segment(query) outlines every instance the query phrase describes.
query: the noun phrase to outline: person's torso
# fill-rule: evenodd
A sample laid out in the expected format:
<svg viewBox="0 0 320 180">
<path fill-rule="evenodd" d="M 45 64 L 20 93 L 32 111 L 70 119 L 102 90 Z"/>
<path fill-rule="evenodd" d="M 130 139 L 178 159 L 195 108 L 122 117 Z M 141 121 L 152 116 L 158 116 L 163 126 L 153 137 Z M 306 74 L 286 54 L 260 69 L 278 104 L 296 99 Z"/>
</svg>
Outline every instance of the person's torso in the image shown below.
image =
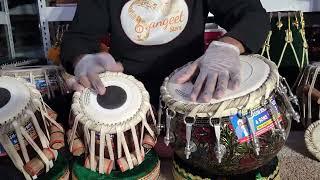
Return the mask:
<svg viewBox="0 0 320 180">
<path fill-rule="evenodd" d="M 109 5 L 111 42 L 110 52 L 115 58 L 123 63 L 126 72 L 133 75 L 146 74 L 160 74 L 167 75 L 175 69 L 190 61 L 193 61 L 203 53 L 204 49 L 203 37 L 207 11 L 204 4 L 205 1 L 199 0 L 133 0 L 129 1 L 125 0 L 119 0 L 115 1 L 111 0 Z"/>
</svg>

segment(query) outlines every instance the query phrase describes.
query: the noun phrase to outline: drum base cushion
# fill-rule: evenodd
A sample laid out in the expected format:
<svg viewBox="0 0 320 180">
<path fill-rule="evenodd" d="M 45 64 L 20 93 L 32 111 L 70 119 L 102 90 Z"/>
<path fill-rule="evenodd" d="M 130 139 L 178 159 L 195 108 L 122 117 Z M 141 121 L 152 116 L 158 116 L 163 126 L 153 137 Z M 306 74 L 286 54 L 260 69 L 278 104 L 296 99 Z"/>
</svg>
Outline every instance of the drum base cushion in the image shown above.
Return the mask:
<svg viewBox="0 0 320 180">
<path fill-rule="evenodd" d="M 57 179 L 65 180 L 69 179 L 69 168 L 67 159 L 59 153 L 59 154 L 56 161 L 54 162 L 54 166 L 50 169 L 48 173 L 44 173 L 39 176 L 38 175 L 38 179 L 43 180 L 54 179 L 59 180 Z"/>
<path fill-rule="evenodd" d="M 151 150 L 150 152 L 146 154 L 144 161 L 138 166 L 134 168 L 123 173 L 119 171 L 112 171 L 110 175 L 99 174 L 98 172 L 94 172 L 82 166 L 83 159 L 79 159 L 74 163 L 72 171 L 72 179 L 75 180 L 75 179 L 82 180 L 87 180 L 104 179 L 106 180 L 111 179 L 115 179 L 130 180 L 135 179 L 148 180 L 152 180 L 157 179 L 160 175 L 160 162 L 158 157 L 155 152 L 156 151 Z"/>
<path fill-rule="evenodd" d="M 184 180 L 186 179 L 191 180 L 193 179 L 202 180 L 219 179 L 217 178 L 226 179 L 265 179 L 280 180 L 279 163 L 279 161 L 277 157 L 276 157 L 270 161 L 270 162 L 263 166 L 255 170 L 245 174 L 236 175 L 232 176 L 224 176 L 226 177 L 219 176 L 203 177 L 203 173 L 200 172 L 187 166 L 179 159 L 178 159 L 176 155 L 174 158 L 173 167 L 172 173 L 175 180 Z"/>
</svg>

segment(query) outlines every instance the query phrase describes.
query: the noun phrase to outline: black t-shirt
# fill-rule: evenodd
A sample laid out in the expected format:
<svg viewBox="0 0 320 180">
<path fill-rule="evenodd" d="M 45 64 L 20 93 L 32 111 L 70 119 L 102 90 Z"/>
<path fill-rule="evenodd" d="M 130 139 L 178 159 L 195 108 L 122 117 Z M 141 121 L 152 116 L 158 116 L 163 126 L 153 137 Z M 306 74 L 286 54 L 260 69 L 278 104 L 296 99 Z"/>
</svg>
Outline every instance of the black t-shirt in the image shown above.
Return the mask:
<svg viewBox="0 0 320 180">
<path fill-rule="evenodd" d="M 230 36 L 242 42 L 248 51 L 253 52 L 257 51 L 261 46 L 269 29 L 269 19 L 259 0 L 144 0 L 79 0 L 77 10 L 70 31 L 64 35 L 61 51 L 62 59 L 62 63 L 69 73 L 73 74 L 73 63 L 78 55 L 99 52 L 100 39 L 110 33 L 111 35 L 111 43 L 110 52 L 115 59 L 124 65 L 125 73 L 133 75 L 144 83 L 149 91 L 158 90 L 163 79 L 167 76 L 175 69 L 190 61 L 194 61 L 204 53 L 204 30 L 208 12 L 214 13 L 214 19 L 216 23 L 228 31 L 227 36 Z M 167 2 L 171 4 L 168 6 L 163 5 Z"/>
</svg>

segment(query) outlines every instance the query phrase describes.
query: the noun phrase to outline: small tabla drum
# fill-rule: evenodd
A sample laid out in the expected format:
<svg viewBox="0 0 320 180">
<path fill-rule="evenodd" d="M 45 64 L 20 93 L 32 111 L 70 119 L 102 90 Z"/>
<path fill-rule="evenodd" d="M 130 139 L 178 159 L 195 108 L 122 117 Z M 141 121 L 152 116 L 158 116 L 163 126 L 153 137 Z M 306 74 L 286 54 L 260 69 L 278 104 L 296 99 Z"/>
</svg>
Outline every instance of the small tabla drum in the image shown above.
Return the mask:
<svg viewBox="0 0 320 180">
<path fill-rule="evenodd" d="M 293 74 L 299 74 L 300 69 L 304 67 L 307 64 L 309 64 L 308 49 L 308 45 L 305 34 L 305 22 L 303 12 L 270 12 L 271 29 L 269 33 L 262 49 L 261 55 L 263 55 L 277 64 L 280 74 L 286 78 L 291 87 L 297 77 Z"/>
<path fill-rule="evenodd" d="M 305 141 L 307 148 L 311 154 L 315 156 L 320 162 L 320 120 L 319 120 L 309 125 L 305 133 Z"/>
<path fill-rule="evenodd" d="M 106 95 L 98 95 L 90 89 L 86 89 L 82 92 L 76 92 L 73 97 L 72 112 L 71 118 L 73 122 L 73 127 L 68 137 L 71 152 L 75 155 L 81 156 L 82 152 L 78 150 L 84 145 L 84 158 L 80 166 L 74 166 L 79 168 L 75 168 L 73 174 L 73 179 L 85 179 L 91 176 L 100 175 L 100 178 L 106 178 L 114 176 L 116 174 L 120 175 L 130 169 L 128 174 L 139 179 L 150 177 L 146 179 L 156 179 L 159 175 L 159 160 L 154 154 L 150 156 L 148 153 L 156 142 L 156 135 L 154 131 L 156 124 L 152 109 L 149 100 L 149 95 L 141 82 L 137 81 L 134 77 L 120 73 L 114 73 L 108 72 L 99 75 L 106 88 Z M 143 166 L 148 166 L 151 174 L 139 173 L 144 172 L 138 169 L 147 157 L 153 159 Z M 148 112 L 152 118 L 150 126 L 147 117 Z M 88 174 L 89 169 L 92 173 Z"/>
<path fill-rule="evenodd" d="M 53 98 L 57 95 L 62 95 L 68 93 L 68 89 L 66 84 L 63 78 L 64 70 L 62 67 L 51 65 L 48 65 L 44 66 L 27 66 L 12 68 L 5 68 L 1 70 L 0 71 L 0 75 L 5 76 L 7 76 L 23 78 L 29 82 L 35 85 L 38 90 L 40 91 L 43 96 L 49 98 L 47 99 L 51 99 Z"/>
<path fill-rule="evenodd" d="M 188 82 L 184 84 L 176 84 L 170 80 L 170 77 L 166 78 L 161 89 L 161 102 L 159 115 L 165 114 L 165 126 L 166 130 L 165 143 L 167 144 L 171 143 L 175 149 L 175 156 L 183 160 L 183 162 L 199 172 L 203 172 L 203 176 L 208 177 L 219 175 L 228 175 L 245 173 L 255 169 L 263 165 L 275 157 L 278 152 L 283 146 L 289 133 L 292 119 L 299 120 L 299 116 L 293 108 L 290 99 L 296 99 L 292 94 L 287 86 L 283 83 L 284 79 L 279 76 L 276 65 L 272 62 L 259 55 L 254 55 L 250 56 L 241 56 L 242 81 L 239 89 L 235 91 L 228 90 L 224 98 L 220 100 L 213 99 L 210 103 L 191 102 L 190 97 L 193 86 L 192 82 Z M 161 128 L 163 124 L 159 123 L 156 127 Z"/>
<path fill-rule="evenodd" d="M 57 173 L 62 175 L 65 173 L 58 172 L 58 170 L 54 168 L 58 153 L 58 152 L 50 147 L 50 139 L 51 141 L 49 130 L 52 126 L 58 127 L 62 131 L 63 131 L 62 127 L 55 121 L 53 112 L 43 101 L 40 92 L 31 84 L 22 79 L 18 79 L 10 77 L 4 76 L 0 78 L 0 156 L 9 156 L 12 161 L 18 170 L 21 171 L 26 179 L 36 179 L 39 175 L 48 173 L 53 170 L 50 177 L 57 177 Z M 66 162 L 64 160 L 60 160 L 58 164 L 58 169 L 64 171 L 68 170 Z"/>
</svg>

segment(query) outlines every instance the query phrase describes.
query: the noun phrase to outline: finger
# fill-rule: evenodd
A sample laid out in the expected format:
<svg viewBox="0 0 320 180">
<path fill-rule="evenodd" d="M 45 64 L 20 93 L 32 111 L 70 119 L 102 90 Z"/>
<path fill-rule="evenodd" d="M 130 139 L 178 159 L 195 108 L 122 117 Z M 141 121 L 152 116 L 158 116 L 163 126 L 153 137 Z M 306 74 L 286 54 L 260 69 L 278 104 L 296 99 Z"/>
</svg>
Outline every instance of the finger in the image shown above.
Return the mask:
<svg viewBox="0 0 320 180">
<path fill-rule="evenodd" d="M 230 77 L 228 72 L 222 72 L 220 73 L 219 73 L 218 77 L 217 86 L 215 91 L 214 96 L 216 99 L 219 99 L 223 97 L 228 86 L 228 84 Z"/>
<path fill-rule="evenodd" d="M 202 88 L 203 84 L 206 79 L 207 75 L 206 73 L 200 72 L 200 73 L 197 78 L 192 91 L 191 95 L 191 99 L 192 101 L 196 101 Z"/>
<path fill-rule="evenodd" d="M 105 94 L 106 89 L 103 84 L 99 76 L 97 75 L 99 74 L 94 73 L 90 73 L 89 75 L 88 73 L 88 78 L 91 83 L 91 84 L 93 88 L 97 93 L 101 95 Z"/>
<path fill-rule="evenodd" d="M 198 66 L 198 62 L 195 62 L 191 64 L 177 72 L 172 78 L 173 82 L 180 84 L 182 84 L 188 81 L 189 81 L 196 71 Z"/>
<path fill-rule="evenodd" d="M 74 78 L 70 78 L 66 80 L 67 87 L 72 90 L 76 91 L 80 91 L 84 90 L 84 87 L 78 83 L 78 81 L 73 77 Z"/>
<path fill-rule="evenodd" d="M 86 88 L 90 88 L 91 86 L 91 84 L 87 76 L 83 75 L 81 76 L 80 77 L 78 81 L 80 82 L 81 86 L 82 85 Z"/>
<path fill-rule="evenodd" d="M 235 90 L 239 88 L 240 87 L 240 83 L 241 79 L 240 73 L 233 73 L 231 74 L 230 75 L 230 80 L 228 85 L 228 89 Z"/>
<path fill-rule="evenodd" d="M 124 70 L 124 68 L 122 64 L 118 62 L 115 64 L 113 64 L 109 66 L 105 67 L 106 70 L 112 72 L 123 72 Z"/>
<path fill-rule="evenodd" d="M 85 88 L 83 86 L 76 82 L 76 83 L 73 84 L 72 87 L 73 90 L 76 91 L 80 92 L 84 90 Z"/>
<path fill-rule="evenodd" d="M 217 73 L 211 73 L 213 74 L 209 74 L 207 77 L 205 88 L 202 93 L 200 97 L 200 99 L 206 103 L 210 102 L 213 96 L 213 92 L 214 93 L 217 81 L 218 75 Z"/>
</svg>

